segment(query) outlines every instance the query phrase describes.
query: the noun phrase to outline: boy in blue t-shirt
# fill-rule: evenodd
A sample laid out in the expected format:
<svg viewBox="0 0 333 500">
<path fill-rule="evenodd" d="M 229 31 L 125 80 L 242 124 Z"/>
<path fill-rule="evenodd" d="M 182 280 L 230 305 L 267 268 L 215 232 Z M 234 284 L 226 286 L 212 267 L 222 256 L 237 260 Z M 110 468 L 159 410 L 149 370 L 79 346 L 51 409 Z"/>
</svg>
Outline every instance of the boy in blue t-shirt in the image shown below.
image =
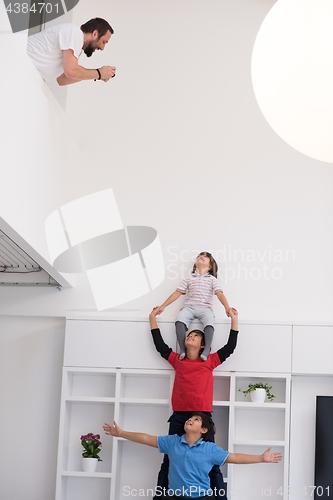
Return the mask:
<svg viewBox="0 0 333 500">
<path fill-rule="evenodd" d="M 215 432 L 214 424 L 206 414 L 199 412 L 194 412 L 192 416 L 186 421 L 184 426 L 185 434 L 181 437 L 176 434 L 158 437 L 143 433 L 123 431 L 114 421 L 114 426 L 107 424 L 103 426 L 105 434 L 158 448 L 160 452 L 168 454 L 170 463 L 168 476 L 169 484 L 168 493 L 164 492 L 164 498 L 171 498 L 176 499 L 187 498 L 204 500 L 212 498 L 210 486 L 209 472 L 214 464 L 221 465 L 225 463 L 242 464 L 250 464 L 267 462 L 278 463 L 282 458 L 281 453 L 270 453 L 271 446 L 261 455 L 253 455 L 237 453 L 228 453 L 211 441 L 207 441 Z"/>
</svg>

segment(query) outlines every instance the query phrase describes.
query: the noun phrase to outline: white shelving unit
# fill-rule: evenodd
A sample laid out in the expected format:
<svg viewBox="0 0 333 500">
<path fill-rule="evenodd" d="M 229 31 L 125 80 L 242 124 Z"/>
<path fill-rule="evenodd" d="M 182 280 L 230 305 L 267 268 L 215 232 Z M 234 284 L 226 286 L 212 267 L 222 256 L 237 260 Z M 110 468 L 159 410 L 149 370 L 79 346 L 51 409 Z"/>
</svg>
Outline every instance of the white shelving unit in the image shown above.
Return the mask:
<svg viewBox="0 0 333 500">
<path fill-rule="evenodd" d="M 60 421 L 59 445 L 56 500 L 121 500 L 133 496 L 138 496 L 141 489 L 145 494 L 145 498 L 153 498 L 149 491 L 154 489 L 162 457 L 157 450 L 120 439 L 115 439 L 105 435 L 102 427 L 105 422 L 112 423 L 114 419 L 125 430 L 145 432 L 155 435 L 164 435 L 168 433 L 167 421 L 172 412 L 170 401 L 174 376 L 173 369 L 158 369 L 150 370 L 138 369 L 65 367 L 63 373 L 62 399 Z M 287 490 L 288 478 L 289 423 L 290 375 L 284 374 L 215 372 L 214 378 L 213 418 L 217 429 L 216 441 L 219 446 L 232 452 L 260 454 L 270 445 L 274 451 L 281 451 L 285 457 L 282 463 L 245 466 L 224 465 L 222 470 L 228 489 L 228 500 L 235 500 L 241 495 L 243 500 L 269 496 L 271 500 L 288 498 L 278 493 Z M 103 444 L 101 455 L 103 461 L 98 463 L 97 472 L 92 474 L 81 472 L 81 449 L 80 436 L 89 432 L 99 433 Z M 273 403 L 252 404 L 238 389 L 246 389 L 249 383 L 257 381 L 268 382 L 276 396 Z"/>
<path fill-rule="evenodd" d="M 231 380 L 231 390 L 233 402 L 230 408 L 229 451 L 237 453 L 262 454 L 268 446 L 272 446 L 272 452 L 281 452 L 284 458 L 279 464 L 258 464 L 249 467 L 233 465 L 228 465 L 229 492 L 228 499 L 233 500 L 241 496 L 244 500 L 268 496 L 272 500 L 287 499 L 288 483 L 290 400 L 290 374 L 252 373 L 236 373 Z M 268 383 L 272 388 L 271 393 L 275 395 L 274 402 L 252 403 L 249 395 L 244 396 L 241 391 L 246 390 L 249 384 L 257 382 Z"/>
</svg>

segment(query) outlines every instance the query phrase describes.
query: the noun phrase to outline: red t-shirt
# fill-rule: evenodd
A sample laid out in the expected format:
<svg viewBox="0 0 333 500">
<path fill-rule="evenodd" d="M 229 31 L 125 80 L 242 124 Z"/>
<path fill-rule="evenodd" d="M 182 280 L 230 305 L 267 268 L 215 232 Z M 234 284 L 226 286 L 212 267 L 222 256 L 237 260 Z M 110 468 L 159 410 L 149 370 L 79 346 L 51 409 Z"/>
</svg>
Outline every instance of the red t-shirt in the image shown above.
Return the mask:
<svg viewBox="0 0 333 500">
<path fill-rule="evenodd" d="M 208 357 L 207 361 L 203 361 L 200 357 L 194 360 L 186 358 L 179 362 L 179 354 L 172 351 L 169 356 L 168 361 L 175 370 L 175 377 L 171 401 L 172 405 L 174 411 L 200 411 L 211 412 L 213 401 L 213 370 L 222 363 L 216 351 Z"/>
</svg>

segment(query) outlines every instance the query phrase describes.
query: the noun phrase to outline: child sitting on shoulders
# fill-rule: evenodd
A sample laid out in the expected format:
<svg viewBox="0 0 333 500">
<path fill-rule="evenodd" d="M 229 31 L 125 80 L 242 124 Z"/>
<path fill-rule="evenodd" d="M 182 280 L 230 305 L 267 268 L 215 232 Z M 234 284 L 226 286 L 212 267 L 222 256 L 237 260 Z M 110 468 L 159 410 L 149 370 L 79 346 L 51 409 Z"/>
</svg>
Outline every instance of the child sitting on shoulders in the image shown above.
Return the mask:
<svg viewBox="0 0 333 500">
<path fill-rule="evenodd" d="M 215 260 L 209 252 L 201 252 L 197 257 L 191 275 L 185 278 L 179 286 L 158 309 L 158 315 L 164 311 L 165 307 L 172 303 L 182 295 L 187 294 L 184 306 L 179 313 L 175 321 L 176 334 L 180 349 L 179 359 L 182 360 L 185 356 L 185 344 L 186 332 L 191 322 L 194 318 L 198 319 L 202 324 L 205 337 L 205 347 L 200 357 L 205 361 L 208 357 L 213 339 L 215 319 L 213 311 L 213 295 L 215 294 L 224 307 L 228 318 L 230 315 L 230 307 L 227 300 L 217 279 L 218 266 Z"/>
</svg>

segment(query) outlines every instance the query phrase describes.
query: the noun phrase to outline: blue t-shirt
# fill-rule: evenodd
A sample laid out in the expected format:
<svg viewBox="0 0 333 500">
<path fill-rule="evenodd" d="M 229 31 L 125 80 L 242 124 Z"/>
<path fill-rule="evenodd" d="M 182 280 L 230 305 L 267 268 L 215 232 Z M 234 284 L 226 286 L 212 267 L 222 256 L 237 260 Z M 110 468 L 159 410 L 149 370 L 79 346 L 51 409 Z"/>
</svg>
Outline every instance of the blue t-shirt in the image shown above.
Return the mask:
<svg viewBox="0 0 333 500">
<path fill-rule="evenodd" d="M 185 435 L 180 437 L 177 435 L 170 435 L 166 436 L 159 436 L 157 440 L 159 451 L 168 455 L 170 461 L 168 478 L 169 480 L 169 492 L 174 495 L 188 497 L 198 497 L 207 495 L 210 491 L 210 484 L 209 473 L 214 464 L 222 465 L 228 457 L 229 452 L 225 451 L 214 443 L 205 441 L 201 438 L 198 442 L 191 446 L 185 441 Z"/>
</svg>

